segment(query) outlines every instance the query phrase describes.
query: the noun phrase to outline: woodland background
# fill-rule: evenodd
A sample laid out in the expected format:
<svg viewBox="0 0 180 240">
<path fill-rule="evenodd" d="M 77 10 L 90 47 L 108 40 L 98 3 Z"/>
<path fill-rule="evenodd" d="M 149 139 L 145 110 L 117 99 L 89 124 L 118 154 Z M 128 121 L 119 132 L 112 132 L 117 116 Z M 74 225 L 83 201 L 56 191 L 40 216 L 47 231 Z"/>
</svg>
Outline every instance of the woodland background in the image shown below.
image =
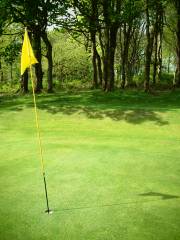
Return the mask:
<svg viewBox="0 0 180 240">
<path fill-rule="evenodd" d="M 36 57 L 39 63 L 35 65 L 34 70 L 36 78 L 36 92 L 41 92 L 43 89 L 48 92 L 52 92 L 57 88 L 101 88 L 106 91 L 111 91 L 117 88 L 133 88 L 144 89 L 147 93 L 153 89 L 170 89 L 180 86 L 180 2 L 176 0 L 85 0 L 68 0 L 64 1 L 50 0 L 0 0 L 0 84 L 1 92 L 11 91 L 27 93 L 29 91 L 28 76 L 28 70 L 21 78 L 20 73 L 20 57 L 24 31 L 24 27 L 27 27 L 32 42 Z"/>
</svg>

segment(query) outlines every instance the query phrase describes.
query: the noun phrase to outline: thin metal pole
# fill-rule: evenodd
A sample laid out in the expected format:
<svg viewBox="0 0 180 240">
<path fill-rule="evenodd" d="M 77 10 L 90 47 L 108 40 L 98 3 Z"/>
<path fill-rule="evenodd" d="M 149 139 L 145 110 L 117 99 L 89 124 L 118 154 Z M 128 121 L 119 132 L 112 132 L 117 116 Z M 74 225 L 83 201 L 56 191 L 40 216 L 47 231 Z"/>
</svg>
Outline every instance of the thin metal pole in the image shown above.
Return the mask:
<svg viewBox="0 0 180 240">
<path fill-rule="evenodd" d="M 50 213 L 49 204 L 47 191 L 47 187 L 46 180 L 45 173 L 43 173 L 44 184 L 45 190 L 46 200 L 47 208 L 46 212 Z"/>
<path fill-rule="evenodd" d="M 47 212 L 49 214 L 51 211 L 49 207 L 49 203 L 48 196 L 46 180 L 45 170 L 44 163 L 42 147 L 42 143 L 40 131 L 39 120 L 37 109 L 36 101 L 35 90 L 33 78 L 32 71 L 32 67 L 30 64 L 30 73 L 32 86 L 33 96 L 34 108 L 36 124 L 37 134 L 39 145 L 40 156 L 41 162 L 41 166 L 42 174 L 44 182 L 44 186 L 46 201 L 47 208 L 45 212 Z"/>
</svg>

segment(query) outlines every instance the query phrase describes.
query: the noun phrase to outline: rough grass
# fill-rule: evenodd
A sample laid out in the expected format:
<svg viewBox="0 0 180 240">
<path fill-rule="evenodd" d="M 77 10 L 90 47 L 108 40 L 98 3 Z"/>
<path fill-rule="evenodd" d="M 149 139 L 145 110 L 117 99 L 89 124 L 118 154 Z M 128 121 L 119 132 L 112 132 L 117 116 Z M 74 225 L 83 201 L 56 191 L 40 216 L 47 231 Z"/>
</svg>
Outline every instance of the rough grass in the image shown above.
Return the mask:
<svg viewBox="0 0 180 240">
<path fill-rule="evenodd" d="M 54 211 L 52 215 L 44 214 L 45 206 L 43 183 L 40 168 L 40 164 L 32 103 L 32 96 L 1 96 L 0 103 L 0 181 L 1 186 L 0 197 L 0 239 L 5 240 L 13 239 L 18 240 L 60 240 L 120 240 L 180 240 L 180 231 L 179 227 L 180 217 L 180 104 L 180 92 L 168 92 L 160 93 L 155 96 L 131 91 L 108 93 L 103 93 L 99 91 L 83 91 L 85 92 L 69 93 L 65 92 L 48 95 L 38 95 L 38 103 L 47 177 L 50 206 Z"/>
</svg>

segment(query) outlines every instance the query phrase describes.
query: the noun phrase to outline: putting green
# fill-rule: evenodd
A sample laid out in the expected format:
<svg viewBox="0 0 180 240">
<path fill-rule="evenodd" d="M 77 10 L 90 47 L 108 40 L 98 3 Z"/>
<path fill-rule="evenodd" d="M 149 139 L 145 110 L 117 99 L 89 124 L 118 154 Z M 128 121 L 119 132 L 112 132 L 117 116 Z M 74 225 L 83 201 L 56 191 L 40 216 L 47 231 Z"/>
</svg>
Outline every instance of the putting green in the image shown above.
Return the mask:
<svg viewBox="0 0 180 240">
<path fill-rule="evenodd" d="M 46 206 L 35 127 L 34 115 L 31 95 L 18 97 L 14 96 L 0 96 L 0 183 L 1 187 L 0 196 L 0 239 L 5 240 L 36 240 L 106 240 L 176 240 L 180 239 L 180 147 L 180 92 L 165 92 L 154 96 L 132 91 L 105 93 L 98 91 L 82 91 L 84 92 L 71 93 L 63 92 L 50 95 L 38 95 L 38 106 L 42 136 L 50 205 L 53 210 L 53 215 L 48 215 L 44 213 Z"/>
</svg>

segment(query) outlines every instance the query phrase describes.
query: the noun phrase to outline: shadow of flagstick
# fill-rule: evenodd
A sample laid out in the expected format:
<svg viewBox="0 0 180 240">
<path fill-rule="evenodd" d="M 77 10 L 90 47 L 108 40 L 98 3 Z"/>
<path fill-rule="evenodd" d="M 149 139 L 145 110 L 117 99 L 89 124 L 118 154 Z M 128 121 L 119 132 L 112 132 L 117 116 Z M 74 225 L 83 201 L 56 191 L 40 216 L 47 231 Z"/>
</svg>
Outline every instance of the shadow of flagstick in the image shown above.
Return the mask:
<svg viewBox="0 0 180 240">
<path fill-rule="evenodd" d="M 54 209 L 54 212 L 60 212 L 73 211 L 77 210 L 92 209 L 102 208 L 118 206 L 127 205 L 132 205 L 148 203 L 153 202 L 157 202 L 166 200 L 170 200 L 179 198 L 179 196 L 165 194 L 150 192 L 151 193 L 147 193 L 139 194 L 139 196 L 143 196 L 145 197 L 149 196 L 150 197 L 155 197 L 160 196 L 163 198 L 159 199 L 154 199 L 143 201 L 133 201 L 117 203 L 107 204 L 98 205 L 90 206 L 74 207 L 58 209 Z"/>
</svg>

